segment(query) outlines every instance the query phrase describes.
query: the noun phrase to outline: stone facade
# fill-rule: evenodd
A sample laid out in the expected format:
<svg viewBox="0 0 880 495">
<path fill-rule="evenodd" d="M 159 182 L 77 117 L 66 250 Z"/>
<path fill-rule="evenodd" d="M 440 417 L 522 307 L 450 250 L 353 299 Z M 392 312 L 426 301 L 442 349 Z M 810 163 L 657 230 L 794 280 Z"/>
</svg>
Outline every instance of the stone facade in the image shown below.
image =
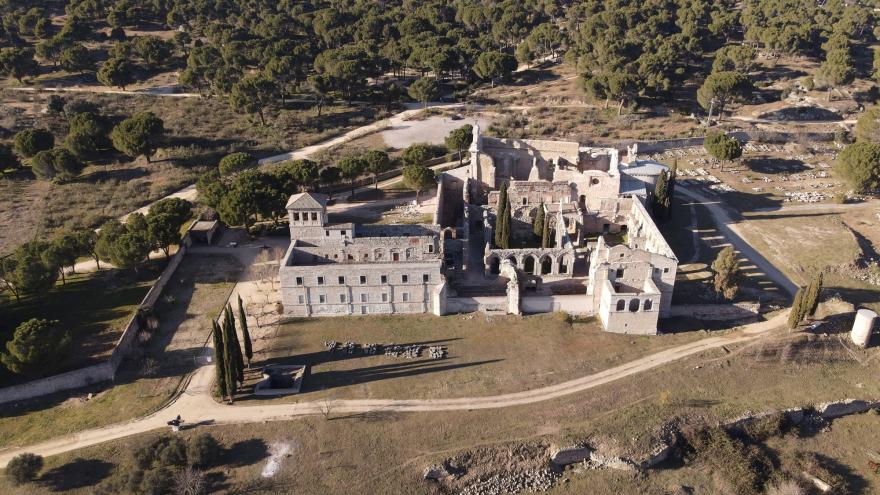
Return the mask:
<svg viewBox="0 0 880 495">
<path fill-rule="evenodd" d="M 286 316 L 330 316 L 360 314 L 422 313 L 435 312 L 438 285 L 442 284 L 439 230 L 434 225 L 394 225 L 372 226 L 349 224 L 329 224 L 326 218 L 326 196 L 304 192 L 291 198 L 288 205 L 292 241 L 280 269 L 282 302 Z"/>
<path fill-rule="evenodd" d="M 422 313 L 444 314 L 478 310 L 514 313 L 562 309 L 580 315 L 597 315 L 608 332 L 656 334 L 658 319 L 668 316 L 678 262 L 644 206 L 658 174 L 665 170 L 664 165 L 643 162 L 622 163 L 617 149 L 585 147 L 573 142 L 488 138 L 475 126 L 469 165 L 440 174 L 434 224 L 412 225 L 383 225 L 335 224 L 327 221 L 326 196 L 308 193 L 293 195 L 288 203 L 291 243 L 280 269 L 282 299 L 286 316 L 323 316 L 361 314 Z M 501 249 L 493 244 L 500 187 L 507 183 L 511 217 L 511 249 Z M 552 232 L 548 247 L 540 247 L 541 241 L 533 232 L 532 222 L 541 207 Z"/>
</svg>

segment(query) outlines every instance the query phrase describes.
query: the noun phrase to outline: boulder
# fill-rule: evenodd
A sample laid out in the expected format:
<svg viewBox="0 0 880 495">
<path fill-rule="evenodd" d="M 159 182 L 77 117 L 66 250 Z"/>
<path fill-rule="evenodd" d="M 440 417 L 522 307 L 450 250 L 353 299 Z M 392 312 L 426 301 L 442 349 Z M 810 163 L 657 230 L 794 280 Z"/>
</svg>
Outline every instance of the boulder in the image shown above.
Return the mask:
<svg viewBox="0 0 880 495">
<path fill-rule="evenodd" d="M 441 480 L 453 476 L 447 469 L 444 465 L 431 465 L 426 468 L 424 472 L 424 479 L 429 480 Z"/>
<path fill-rule="evenodd" d="M 880 406 L 880 402 L 871 402 L 862 400 L 846 399 L 847 400 L 818 404 L 815 409 L 817 414 L 824 419 L 831 419 L 852 414 L 862 413 L 874 408 Z"/>
<path fill-rule="evenodd" d="M 590 454 L 594 451 L 590 447 L 583 445 L 576 445 L 574 446 L 559 448 L 551 451 L 550 458 L 551 462 L 558 466 L 564 466 L 582 462 L 590 458 Z"/>
</svg>

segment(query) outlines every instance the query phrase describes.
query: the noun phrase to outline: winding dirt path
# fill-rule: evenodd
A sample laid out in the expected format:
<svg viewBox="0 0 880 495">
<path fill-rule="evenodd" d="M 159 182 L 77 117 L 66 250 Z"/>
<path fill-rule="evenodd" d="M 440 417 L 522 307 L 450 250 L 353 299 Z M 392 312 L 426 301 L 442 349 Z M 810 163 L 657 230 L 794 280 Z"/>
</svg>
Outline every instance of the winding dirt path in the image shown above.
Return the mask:
<svg viewBox="0 0 880 495">
<path fill-rule="evenodd" d="M 322 414 L 327 407 L 334 413 L 399 412 L 427 412 L 502 408 L 536 403 L 575 394 L 670 363 L 709 350 L 758 338 L 766 332 L 783 325 L 787 318 L 785 311 L 768 320 L 744 326 L 740 331 L 721 337 L 711 337 L 655 353 L 603 371 L 550 386 L 513 393 L 492 396 L 446 399 L 378 399 L 340 400 L 246 406 L 229 406 L 216 403 L 211 395 L 215 367 L 211 364 L 204 364 L 194 373 L 183 393 L 158 412 L 140 419 L 76 433 L 26 447 L 0 450 L 0 467 L 4 467 L 12 457 L 24 452 L 30 452 L 45 456 L 54 455 L 166 427 L 166 422 L 179 414 L 189 422 L 204 422 L 214 424 L 243 424 L 257 422 L 290 420 L 303 416 Z M 205 348 L 205 357 L 210 356 L 210 348 Z"/>
</svg>

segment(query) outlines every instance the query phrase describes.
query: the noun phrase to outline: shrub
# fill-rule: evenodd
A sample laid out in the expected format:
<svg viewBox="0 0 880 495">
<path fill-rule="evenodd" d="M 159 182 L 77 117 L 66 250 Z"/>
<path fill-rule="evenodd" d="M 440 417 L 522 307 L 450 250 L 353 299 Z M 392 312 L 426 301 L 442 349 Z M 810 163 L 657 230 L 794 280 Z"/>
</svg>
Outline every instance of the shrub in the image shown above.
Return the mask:
<svg viewBox="0 0 880 495">
<path fill-rule="evenodd" d="M 711 466 L 716 474 L 721 485 L 721 492 L 739 495 L 749 495 L 761 492 L 773 466 L 769 458 L 753 445 L 746 445 L 741 441 L 730 436 L 727 431 L 720 427 L 703 429 L 687 438 L 691 448 L 694 452 L 694 457 Z"/>
<path fill-rule="evenodd" d="M 14 138 L 14 146 L 16 153 L 24 157 L 29 158 L 41 151 L 51 149 L 54 145 L 54 137 L 51 132 L 45 129 L 35 128 L 19 131 Z"/>
<path fill-rule="evenodd" d="M 154 467 L 177 466 L 184 466 L 187 462 L 187 452 L 186 444 L 178 437 L 163 436 L 156 439 L 149 443 L 138 448 L 132 453 L 136 465 L 139 469 L 146 470 Z"/>
<path fill-rule="evenodd" d="M 145 473 L 141 486 L 141 493 L 145 495 L 165 495 L 171 492 L 174 485 L 174 474 L 172 470 L 168 468 L 162 467 Z"/>
<path fill-rule="evenodd" d="M 12 480 L 14 484 L 19 485 L 32 481 L 43 467 L 43 460 L 42 456 L 30 453 L 23 453 L 11 459 L 6 468 L 6 473 Z"/>
<path fill-rule="evenodd" d="M 201 433 L 191 438 L 187 446 L 186 455 L 190 464 L 203 467 L 210 467 L 218 460 L 221 447 L 216 439 L 208 433 Z"/>
</svg>

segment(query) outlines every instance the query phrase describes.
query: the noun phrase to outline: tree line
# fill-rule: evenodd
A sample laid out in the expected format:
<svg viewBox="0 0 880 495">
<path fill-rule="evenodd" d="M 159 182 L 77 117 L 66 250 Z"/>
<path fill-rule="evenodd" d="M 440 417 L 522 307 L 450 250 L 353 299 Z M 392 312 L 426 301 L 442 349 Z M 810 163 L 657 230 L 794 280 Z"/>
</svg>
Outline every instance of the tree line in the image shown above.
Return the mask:
<svg viewBox="0 0 880 495">
<path fill-rule="evenodd" d="M 88 102 L 72 100 L 68 102 L 54 94 L 49 100 L 46 110 L 58 114 L 65 120 L 68 130 L 62 142 L 58 144 L 52 132 L 43 128 L 27 128 L 16 133 L 11 143 L 0 143 L 0 172 L 16 171 L 27 166 L 37 179 L 62 181 L 72 179 L 81 174 L 87 162 L 99 159 L 102 153 L 114 149 L 132 159 L 143 155 L 148 163 L 162 142 L 164 131 L 164 122 L 150 111 L 136 113 L 114 125 L 111 119 L 100 114 L 96 106 Z"/>
</svg>

